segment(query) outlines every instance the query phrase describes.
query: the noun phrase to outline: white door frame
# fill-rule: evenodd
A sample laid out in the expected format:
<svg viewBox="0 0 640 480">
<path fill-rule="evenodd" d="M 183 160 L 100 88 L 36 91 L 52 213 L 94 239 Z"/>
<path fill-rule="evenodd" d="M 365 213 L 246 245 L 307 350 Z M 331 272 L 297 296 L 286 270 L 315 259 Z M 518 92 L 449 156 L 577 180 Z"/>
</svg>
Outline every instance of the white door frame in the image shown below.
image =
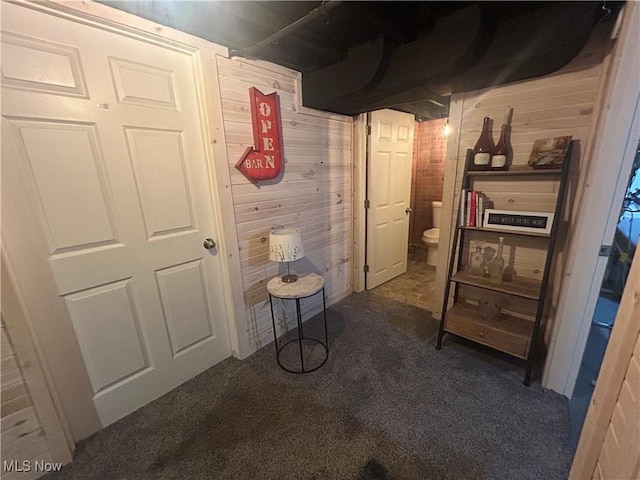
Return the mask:
<svg viewBox="0 0 640 480">
<path fill-rule="evenodd" d="M 353 204 L 353 269 L 353 290 L 357 293 L 365 290 L 365 274 L 364 267 L 366 263 L 366 211 L 365 207 L 367 174 L 367 127 L 368 123 L 367 114 L 363 112 L 354 119 L 352 140 L 353 144 Z"/>
<path fill-rule="evenodd" d="M 372 289 L 406 272 L 408 253 L 408 238 L 410 223 L 411 170 L 413 158 L 413 147 L 415 116 L 409 113 L 385 109 L 369 112 L 369 120 L 367 146 L 367 239 L 366 248 L 367 264 L 366 289 Z"/>
<path fill-rule="evenodd" d="M 242 287 L 238 245 L 230 184 L 226 145 L 224 136 L 221 104 L 219 92 L 216 56 L 229 56 L 226 48 L 112 8 L 107 6 L 91 2 L 79 2 L 49 1 L 36 4 L 21 0 L 11 2 L 21 6 L 153 44 L 185 53 L 193 57 L 198 97 L 202 100 L 200 111 L 206 147 L 207 162 L 216 223 L 220 228 L 218 243 L 221 259 L 225 313 L 227 321 L 232 353 L 235 357 L 244 358 L 251 353 L 247 328 L 247 322 Z M 40 358 L 47 362 L 39 347 L 47 338 L 39 338 L 38 331 L 25 311 L 26 320 Z M 87 421 L 89 430 L 83 436 L 96 430 L 95 420 L 89 411 Z M 83 366 L 79 369 L 86 373 Z"/>
<path fill-rule="evenodd" d="M 592 152 L 593 166 L 585 182 L 581 208 L 572 237 L 580 242 L 571 252 L 566 265 L 562 293 L 555 316 L 558 320 L 550 344 L 542 385 L 571 398 L 583 355 L 589 330 L 606 265 L 607 258 L 598 256 L 599 246 L 611 244 L 640 135 L 640 60 L 637 53 L 637 46 L 640 42 L 640 7 L 633 2 L 628 2 L 625 7 L 622 27 L 618 38 L 610 76 Z"/>
<path fill-rule="evenodd" d="M 367 262 L 367 210 L 364 205 L 368 197 L 367 191 L 369 159 L 369 135 L 371 119 L 371 112 L 357 115 L 354 119 L 353 126 L 352 145 L 353 167 L 353 207 L 352 214 L 353 246 L 352 250 L 353 262 L 353 291 L 357 293 L 365 290 L 366 280 L 365 266 Z M 413 146 L 413 137 L 411 142 Z"/>
</svg>

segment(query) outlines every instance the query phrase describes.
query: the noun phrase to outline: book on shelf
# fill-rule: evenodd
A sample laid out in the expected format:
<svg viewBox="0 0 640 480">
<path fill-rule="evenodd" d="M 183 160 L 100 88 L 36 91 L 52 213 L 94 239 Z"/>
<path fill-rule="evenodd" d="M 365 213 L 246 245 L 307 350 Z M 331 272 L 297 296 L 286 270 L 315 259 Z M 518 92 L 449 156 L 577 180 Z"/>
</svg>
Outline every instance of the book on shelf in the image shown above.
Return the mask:
<svg viewBox="0 0 640 480">
<path fill-rule="evenodd" d="M 477 223 L 476 227 L 484 227 L 484 211 L 488 208 L 489 200 L 487 196 L 481 192 L 478 192 L 478 202 Z"/>
<path fill-rule="evenodd" d="M 479 228 L 483 226 L 484 213 L 490 203 L 487 197 L 480 191 L 473 190 L 469 191 L 462 189 L 460 198 L 459 219 L 459 225 L 462 227 L 475 227 Z"/>
<path fill-rule="evenodd" d="M 477 221 L 477 210 L 478 192 L 474 190 L 471 192 L 470 201 L 470 214 L 469 218 L 468 225 L 475 228 Z"/>
</svg>

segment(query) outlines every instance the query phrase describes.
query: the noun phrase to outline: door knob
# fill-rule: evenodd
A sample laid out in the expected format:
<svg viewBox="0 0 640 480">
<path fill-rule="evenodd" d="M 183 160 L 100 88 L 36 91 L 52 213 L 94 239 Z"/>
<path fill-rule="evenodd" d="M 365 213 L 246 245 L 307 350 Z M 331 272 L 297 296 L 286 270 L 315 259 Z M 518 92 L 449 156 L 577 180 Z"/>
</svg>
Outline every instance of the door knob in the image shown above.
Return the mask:
<svg viewBox="0 0 640 480">
<path fill-rule="evenodd" d="M 209 238 L 206 238 L 203 243 L 204 248 L 207 249 L 212 249 L 216 247 L 216 243 L 213 239 Z"/>
<path fill-rule="evenodd" d="M 408 214 L 412 212 L 412 208 L 408 207 L 407 207 L 405 211 L 407 214 Z"/>
</svg>

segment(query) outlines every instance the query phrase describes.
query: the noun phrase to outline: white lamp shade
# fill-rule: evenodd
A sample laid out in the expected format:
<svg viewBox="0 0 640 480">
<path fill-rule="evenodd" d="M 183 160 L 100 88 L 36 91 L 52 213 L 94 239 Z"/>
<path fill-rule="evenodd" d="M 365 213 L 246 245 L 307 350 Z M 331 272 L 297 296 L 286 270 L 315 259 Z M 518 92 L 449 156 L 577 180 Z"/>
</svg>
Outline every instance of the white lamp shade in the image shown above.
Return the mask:
<svg viewBox="0 0 640 480">
<path fill-rule="evenodd" d="M 288 228 L 290 229 L 278 229 L 270 232 L 269 241 L 269 260 L 277 262 L 290 262 L 304 257 L 304 252 L 300 232 L 298 229 Z"/>
</svg>

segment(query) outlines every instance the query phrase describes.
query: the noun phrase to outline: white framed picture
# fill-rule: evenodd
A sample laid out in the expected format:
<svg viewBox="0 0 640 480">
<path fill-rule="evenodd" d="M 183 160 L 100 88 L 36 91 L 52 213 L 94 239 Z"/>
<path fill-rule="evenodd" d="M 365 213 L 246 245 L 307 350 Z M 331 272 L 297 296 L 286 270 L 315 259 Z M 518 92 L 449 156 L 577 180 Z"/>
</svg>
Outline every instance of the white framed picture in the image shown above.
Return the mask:
<svg viewBox="0 0 640 480">
<path fill-rule="evenodd" d="M 517 231 L 527 233 L 550 234 L 554 217 L 554 213 L 540 212 L 530 212 L 492 209 L 487 209 L 484 213 L 484 218 L 483 227 L 489 229 L 507 231 Z"/>
</svg>

